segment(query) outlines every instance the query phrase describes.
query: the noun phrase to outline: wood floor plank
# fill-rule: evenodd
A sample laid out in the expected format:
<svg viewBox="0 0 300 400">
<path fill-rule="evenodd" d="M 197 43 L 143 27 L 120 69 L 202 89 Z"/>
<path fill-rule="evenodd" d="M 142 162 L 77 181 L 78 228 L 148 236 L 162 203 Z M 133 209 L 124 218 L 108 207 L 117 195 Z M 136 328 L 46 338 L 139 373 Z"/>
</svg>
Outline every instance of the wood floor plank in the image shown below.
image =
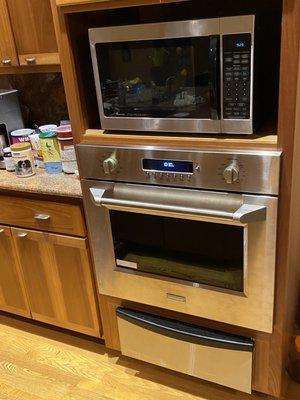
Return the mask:
<svg viewBox="0 0 300 400">
<path fill-rule="evenodd" d="M 12 318 L 4 314 L 0 314 L 0 400 L 174 400 L 261 400 L 267 398 L 259 395 L 250 396 L 228 389 L 142 362 L 121 356 L 115 352 L 109 351 L 98 341 L 81 336 L 75 336 L 63 331 L 49 328 L 40 324 L 33 325 L 25 320 Z M 292 383 L 289 390 L 286 400 L 300 400 L 300 385 Z"/>
</svg>

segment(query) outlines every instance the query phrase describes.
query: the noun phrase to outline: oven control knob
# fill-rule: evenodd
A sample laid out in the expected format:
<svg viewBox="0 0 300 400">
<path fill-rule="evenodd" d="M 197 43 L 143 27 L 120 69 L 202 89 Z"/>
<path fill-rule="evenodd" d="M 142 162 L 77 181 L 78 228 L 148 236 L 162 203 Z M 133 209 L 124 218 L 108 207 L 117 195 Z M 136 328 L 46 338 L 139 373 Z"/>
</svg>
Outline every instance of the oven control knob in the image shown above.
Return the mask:
<svg viewBox="0 0 300 400">
<path fill-rule="evenodd" d="M 238 181 L 239 179 L 239 168 L 235 161 L 230 164 L 230 165 L 225 168 L 223 172 L 223 176 L 227 184 L 232 184 Z"/>
<path fill-rule="evenodd" d="M 116 170 L 118 166 L 118 161 L 114 155 L 112 155 L 103 161 L 103 165 L 104 173 L 106 174 L 110 174 L 116 171 Z"/>
</svg>

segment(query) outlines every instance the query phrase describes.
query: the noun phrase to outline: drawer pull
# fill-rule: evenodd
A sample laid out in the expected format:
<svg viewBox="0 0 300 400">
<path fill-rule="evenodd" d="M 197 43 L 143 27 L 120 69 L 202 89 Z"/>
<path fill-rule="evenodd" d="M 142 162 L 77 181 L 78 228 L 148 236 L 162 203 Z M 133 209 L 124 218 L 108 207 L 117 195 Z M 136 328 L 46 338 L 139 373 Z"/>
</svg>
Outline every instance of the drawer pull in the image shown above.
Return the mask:
<svg viewBox="0 0 300 400">
<path fill-rule="evenodd" d="M 44 214 L 37 214 L 33 217 L 37 220 L 40 220 L 45 221 L 50 219 L 50 215 Z"/>
<path fill-rule="evenodd" d="M 11 59 L 3 59 L 2 62 L 3 65 L 10 65 L 11 63 Z"/>
<path fill-rule="evenodd" d="M 27 63 L 28 64 L 35 64 L 36 60 L 36 58 L 34 57 L 28 57 L 30 58 L 25 58 L 25 60 Z"/>
<path fill-rule="evenodd" d="M 28 234 L 24 232 L 19 232 L 18 234 L 17 232 L 17 237 L 22 238 L 27 237 Z"/>
<path fill-rule="evenodd" d="M 0 234 L 4 232 L 4 229 L 0 229 Z"/>
</svg>

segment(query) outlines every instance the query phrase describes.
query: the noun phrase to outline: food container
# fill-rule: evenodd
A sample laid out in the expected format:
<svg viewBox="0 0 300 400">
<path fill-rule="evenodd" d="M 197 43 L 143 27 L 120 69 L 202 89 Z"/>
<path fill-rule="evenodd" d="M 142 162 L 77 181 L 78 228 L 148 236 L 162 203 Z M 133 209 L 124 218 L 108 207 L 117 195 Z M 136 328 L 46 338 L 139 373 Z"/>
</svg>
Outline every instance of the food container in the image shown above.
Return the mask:
<svg viewBox="0 0 300 400">
<path fill-rule="evenodd" d="M 3 149 L 3 156 L 6 170 L 10 172 L 16 171 L 15 170 L 15 166 L 14 161 L 12 157 L 11 148 L 9 147 L 7 147 Z"/>
<path fill-rule="evenodd" d="M 55 124 L 46 124 L 48 125 L 43 125 L 39 127 L 39 131 L 44 132 L 55 132 L 57 127 L 57 125 Z"/>
<path fill-rule="evenodd" d="M 78 169 L 75 150 L 75 145 L 74 147 L 71 125 L 64 125 L 57 128 L 56 132 L 58 136 L 59 143 L 62 162 L 62 168 L 64 173 L 70 174 L 74 174 Z"/>
<path fill-rule="evenodd" d="M 12 145 L 13 144 L 27 142 L 31 141 L 30 140 L 30 135 L 34 133 L 34 130 L 30 129 L 17 129 L 19 130 L 15 130 L 10 133 Z"/>
<path fill-rule="evenodd" d="M 42 131 L 39 136 L 45 168 L 46 172 L 51 174 L 62 173 L 62 165 L 59 147 L 57 136 L 56 132 L 50 131 Z"/>
<path fill-rule="evenodd" d="M 30 135 L 30 141 L 32 149 L 35 162 L 35 165 L 39 168 L 44 168 L 44 165 L 42 151 L 39 135 L 40 134 L 34 134 Z"/>
<path fill-rule="evenodd" d="M 35 174 L 35 169 L 34 160 L 32 152 L 30 143 L 17 143 L 10 146 L 13 160 L 15 167 L 15 172 L 18 177 L 22 178 L 31 176 Z"/>
</svg>

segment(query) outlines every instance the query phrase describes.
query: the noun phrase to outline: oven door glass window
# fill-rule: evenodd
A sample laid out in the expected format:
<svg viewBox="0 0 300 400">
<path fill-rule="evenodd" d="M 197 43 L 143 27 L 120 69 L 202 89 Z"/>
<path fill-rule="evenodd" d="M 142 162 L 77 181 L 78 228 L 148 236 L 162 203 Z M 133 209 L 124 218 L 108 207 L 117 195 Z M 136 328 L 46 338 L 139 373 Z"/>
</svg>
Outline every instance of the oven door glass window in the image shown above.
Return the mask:
<svg viewBox="0 0 300 400">
<path fill-rule="evenodd" d="M 117 211 L 110 211 L 111 222 L 116 262 L 117 267 L 133 269 L 140 272 L 179 279 L 185 281 L 208 285 L 240 292 L 244 292 L 244 227 L 240 226 L 165 217 Z"/>
<path fill-rule="evenodd" d="M 109 117 L 132 117 L 210 119 L 218 119 L 216 105 L 216 83 L 218 79 L 218 56 L 219 36 L 207 36 L 209 37 L 186 38 L 106 43 L 96 43 L 96 50 L 100 77 L 104 116 Z"/>
</svg>

